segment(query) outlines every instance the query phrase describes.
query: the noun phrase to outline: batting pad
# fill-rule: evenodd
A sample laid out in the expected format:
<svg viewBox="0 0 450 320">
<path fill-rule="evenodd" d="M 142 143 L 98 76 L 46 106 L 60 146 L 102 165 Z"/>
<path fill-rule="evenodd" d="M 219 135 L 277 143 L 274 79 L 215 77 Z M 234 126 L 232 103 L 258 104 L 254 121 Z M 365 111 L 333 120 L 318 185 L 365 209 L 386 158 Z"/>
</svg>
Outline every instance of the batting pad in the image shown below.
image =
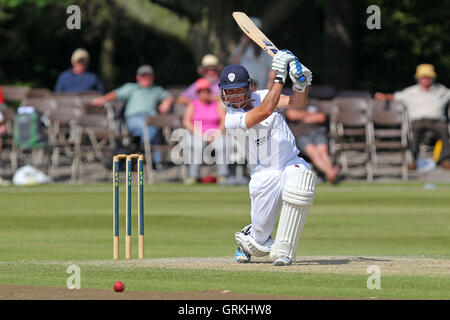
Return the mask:
<svg viewBox="0 0 450 320">
<path fill-rule="evenodd" d="M 283 191 L 282 198 L 283 202 L 277 231 L 275 241 L 270 254 L 271 258 L 276 258 L 282 256 L 288 257 L 294 262 L 296 257 L 296 253 L 299 239 L 307 218 L 309 208 L 313 203 L 316 181 L 316 175 L 311 171 L 301 167 L 293 167 L 293 169 L 288 173 Z"/>
</svg>

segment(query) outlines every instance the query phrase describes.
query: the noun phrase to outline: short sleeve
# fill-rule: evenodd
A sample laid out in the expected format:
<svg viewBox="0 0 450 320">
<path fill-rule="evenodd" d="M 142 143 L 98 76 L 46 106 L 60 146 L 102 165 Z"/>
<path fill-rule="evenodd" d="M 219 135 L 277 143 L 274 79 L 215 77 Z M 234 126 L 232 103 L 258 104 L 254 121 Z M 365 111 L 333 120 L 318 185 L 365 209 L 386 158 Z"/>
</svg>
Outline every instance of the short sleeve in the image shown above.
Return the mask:
<svg viewBox="0 0 450 320">
<path fill-rule="evenodd" d="M 393 98 L 394 96 L 394 100 L 404 103 L 405 101 L 405 97 L 406 95 L 405 90 L 401 90 L 403 91 L 398 91 L 394 93 Z"/>
<path fill-rule="evenodd" d="M 132 83 L 127 83 L 114 91 L 117 97 L 117 99 L 124 101 L 124 100 L 128 100 L 131 96 L 131 95 L 135 88 L 135 85 Z"/>
<path fill-rule="evenodd" d="M 158 94 L 158 99 L 161 101 L 171 96 L 170 92 L 169 92 L 161 87 L 158 87 L 158 91 L 157 96 Z"/>
<path fill-rule="evenodd" d="M 195 83 L 193 83 L 185 90 L 179 95 L 186 98 L 193 100 L 197 98 L 196 88 L 195 87 Z"/>
</svg>

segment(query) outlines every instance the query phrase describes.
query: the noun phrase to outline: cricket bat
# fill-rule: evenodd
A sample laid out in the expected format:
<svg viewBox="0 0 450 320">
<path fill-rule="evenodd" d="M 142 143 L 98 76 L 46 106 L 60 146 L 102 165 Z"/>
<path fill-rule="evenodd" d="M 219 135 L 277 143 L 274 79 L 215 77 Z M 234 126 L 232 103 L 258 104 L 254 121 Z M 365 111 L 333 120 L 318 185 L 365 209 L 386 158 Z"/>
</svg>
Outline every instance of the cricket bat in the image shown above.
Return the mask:
<svg viewBox="0 0 450 320">
<path fill-rule="evenodd" d="M 253 22 L 245 13 L 241 12 L 233 12 L 232 15 L 238 25 L 244 33 L 258 45 L 267 53 L 273 57 L 279 50 L 267 37 Z M 301 83 L 307 79 L 303 76 L 301 76 L 300 79 Z"/>
</svg>

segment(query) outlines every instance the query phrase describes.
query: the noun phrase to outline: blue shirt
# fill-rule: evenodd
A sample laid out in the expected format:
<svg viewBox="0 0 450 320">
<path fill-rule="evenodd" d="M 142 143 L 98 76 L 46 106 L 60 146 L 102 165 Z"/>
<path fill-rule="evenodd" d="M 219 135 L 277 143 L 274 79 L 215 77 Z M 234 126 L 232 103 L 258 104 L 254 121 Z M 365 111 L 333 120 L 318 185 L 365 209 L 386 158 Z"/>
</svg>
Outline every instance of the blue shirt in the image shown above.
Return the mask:
<svg viewBox="0 0 450 320">
<path fill-rule="evenodd" d="M 68 69 L 59 75 L 57 82 L 55 86 L 55 92 L 70 92 L 74 93 L 86 91 L 97 91 L 104 95 L 104 89 L 102 84 L 96 74 L 89 72 L 85 72 L 81 74 L 75 74 L 72 69 Z"/>
</svg>

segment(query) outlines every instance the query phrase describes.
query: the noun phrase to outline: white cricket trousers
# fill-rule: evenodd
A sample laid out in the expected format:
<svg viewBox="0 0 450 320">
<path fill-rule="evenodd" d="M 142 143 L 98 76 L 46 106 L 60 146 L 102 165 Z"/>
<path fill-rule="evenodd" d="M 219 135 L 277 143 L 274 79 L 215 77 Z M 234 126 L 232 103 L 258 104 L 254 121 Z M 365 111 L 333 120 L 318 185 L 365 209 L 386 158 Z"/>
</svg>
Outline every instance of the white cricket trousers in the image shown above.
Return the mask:
<svg viewBox="0 0 450 320">
<path fill-rule="evenodd" d="M 252 225 L 251 232 L 251 236 L 260 244 L 264 244 L 272 234 L 282 205 L 282 194 L 284 185 L 286 178 L 295 166 L 300 166 L 310 170 L 311 168 L 309 164 L 301 158 L 298 158 L 297 164 L 288 165 L 282 170 L 263 170 L 253 173 L 249 184 L 249 188 L 251 203 L 251 221 Z"/>
</svg>

